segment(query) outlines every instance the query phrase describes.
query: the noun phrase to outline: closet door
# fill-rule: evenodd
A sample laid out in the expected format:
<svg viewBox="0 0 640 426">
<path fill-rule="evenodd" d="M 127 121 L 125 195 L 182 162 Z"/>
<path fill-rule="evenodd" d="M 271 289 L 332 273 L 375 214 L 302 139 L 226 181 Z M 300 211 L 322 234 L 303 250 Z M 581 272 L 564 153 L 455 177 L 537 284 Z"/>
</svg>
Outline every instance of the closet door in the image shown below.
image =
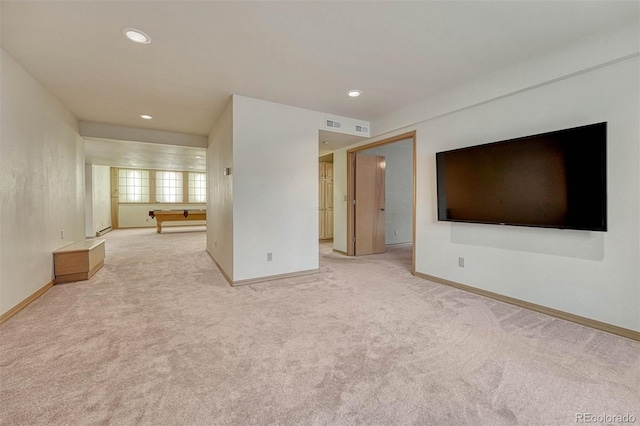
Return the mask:
<svg viewBox="0 0 640 426">
<path fill-rule="evenodd" d="M 333 163 L 320 162 L 319 167 L 319 239 L 333 239 Z"/>
<path fill-rule="evenodd" d="M 319 228 L 319 237 L 320 239 L 324 238 L 325 228 L 325 189 L 326 185 L 323 178 L 319 182 L 318 196 L 319 196 L 318 210 Z"/>
<path fill-rule="evenodd" d="M 326 179 L 325 184 L 325 207 L 324 232 L 325 238 L 329 239 L 333 239 L 333 219 L 334 221 L 333 213 L 333 179 Z M 328 163 L 328 169 L 332 170 L 332 164 Z"/>
</svg>

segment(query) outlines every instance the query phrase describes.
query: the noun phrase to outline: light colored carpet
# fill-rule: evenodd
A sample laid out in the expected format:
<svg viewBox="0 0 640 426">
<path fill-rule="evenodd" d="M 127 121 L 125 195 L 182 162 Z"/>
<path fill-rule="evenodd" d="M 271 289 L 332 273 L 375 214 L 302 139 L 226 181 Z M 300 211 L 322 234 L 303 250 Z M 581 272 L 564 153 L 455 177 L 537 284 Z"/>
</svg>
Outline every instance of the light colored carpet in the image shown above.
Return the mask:
<svg viewBox="0 0 640 426">
<path fill-rule="evenodd" d="M 331 244 L 321 244 L 321 274 L 231 288 L 205 252 L 205 233 L 169 228 L 159 236 L 154 229 L 123 230 L 107 233 L 107 265 L 89 281 L 58 285 L 0 328 L 0 422 L 4 425 L 86 425 L 90 424 L 195 425 L 297 424 L 304 425 L 447 425 L 549 425 L 576 424 L 576 413 L 619 415 L 630 413 L 640 422 L 640 343 L 416 278 L 409 273 L 411 246 L 392 246 L 386 254 L 351 259 L 331 252 Z"/>
</svg>

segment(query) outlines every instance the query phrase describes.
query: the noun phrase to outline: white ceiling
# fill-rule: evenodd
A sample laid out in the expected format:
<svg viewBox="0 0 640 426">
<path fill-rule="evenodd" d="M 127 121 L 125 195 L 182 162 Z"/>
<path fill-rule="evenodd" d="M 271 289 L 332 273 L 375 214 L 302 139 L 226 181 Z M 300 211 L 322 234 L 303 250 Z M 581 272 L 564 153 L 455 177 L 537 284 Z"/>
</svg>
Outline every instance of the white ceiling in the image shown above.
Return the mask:
<svg viewBox="0 0 640 426">
<path fill-rule="evenodd" d="M 355 144 L 366 140 L 368 138 L 352 135 L 348 135 L 330 131 L 323 130 L 319 130 L 319 155 L 322 156 L 332 152 L 337 149 Z"/>
<path fill-rule="evenodd" d="M 595 32 L 602 31 L 638 17 L 638 1 L 431 1 L 413 2 L 307 1 L 287 2 L 265 1 L 13 1 L 1 0 L 1 46 L 57 97 L 79 120 L 125 126 L 207 135 L 232 93 L 370 121 L 435 94 L 472 81 L 525 60 L 572 43 Z M 137 45 L 125 39 L 120 30 L 127 26 L 143 30 L 154 39 L 150 45 Z M 354 87 L 365 93 L 358 99 L 348 98 L 344 93 Z M 155 116 L 148 122 L 138 117 L 144 113 Z"/>
<path fill-rule="evenodd" d="M 85 162 L 90 164 L 130 168 L 145 168 L 165 170 L 196 171 L 206 172 L 206 149 L 200 148 L 148 143 L 133 141 L 125 141 L 95 138 L 85 138 Z"/>
</svg>

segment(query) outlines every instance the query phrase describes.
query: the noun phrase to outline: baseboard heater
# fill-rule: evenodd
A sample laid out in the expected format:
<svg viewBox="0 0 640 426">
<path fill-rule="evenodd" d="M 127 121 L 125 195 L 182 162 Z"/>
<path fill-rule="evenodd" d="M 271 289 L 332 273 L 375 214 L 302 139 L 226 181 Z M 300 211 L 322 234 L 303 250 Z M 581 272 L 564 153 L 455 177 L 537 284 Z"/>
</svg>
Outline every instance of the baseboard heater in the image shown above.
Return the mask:
<svg viewBox="0 0 640 426">
<path fill-rule="evenodd" d="M 110 226 L 108 227 L 103 229 L 97 232 L 96 233 L 96 237 L 99 237 L 111 231 L 112 229 L 112 227 Z"/>
</svg>

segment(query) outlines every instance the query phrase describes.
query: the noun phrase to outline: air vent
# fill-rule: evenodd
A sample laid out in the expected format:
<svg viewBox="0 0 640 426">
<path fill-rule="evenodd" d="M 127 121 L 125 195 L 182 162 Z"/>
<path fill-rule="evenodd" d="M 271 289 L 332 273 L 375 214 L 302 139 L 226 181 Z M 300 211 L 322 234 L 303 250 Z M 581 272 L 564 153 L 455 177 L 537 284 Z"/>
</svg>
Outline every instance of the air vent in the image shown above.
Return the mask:
<svg viewBox="0 0 640 426">
<path fill-rule="evenodd" d="M 96 232 L 96 237 L 98 237 L 103 235 L 111 231 L 112 229 L 112 227 L 110 226 L 106 228 Z"/>
<path fill-rule="evenodd" d="M 326 127 L 331 128 L 341 128 L 341 123 L 337 121 L 328 119 L 326 119 Z"/>
<path fill-rule="evenodd" d="M 369 128 L 364 126 L 358 125 L 355 126 L 355 131 L 358 133 L 363 133 L 368 134 L 369 132 Z"/>
</svg>

